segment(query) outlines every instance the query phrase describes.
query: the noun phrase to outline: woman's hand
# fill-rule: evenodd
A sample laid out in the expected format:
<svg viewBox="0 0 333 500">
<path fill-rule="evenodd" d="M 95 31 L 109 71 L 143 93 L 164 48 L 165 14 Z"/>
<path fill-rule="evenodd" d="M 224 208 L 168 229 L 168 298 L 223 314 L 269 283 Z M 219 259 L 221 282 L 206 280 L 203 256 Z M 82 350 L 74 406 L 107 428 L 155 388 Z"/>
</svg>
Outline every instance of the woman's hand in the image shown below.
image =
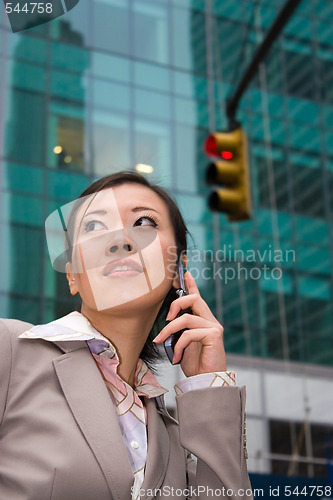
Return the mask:
<svg viewBox="0 0 333 500">
<path fill-rule="evenodd" d="M 157 343 L 161 343 L 172 334 L 184 329 L 185 330 L 175 345 L 173 363 L 177 363 L 181 358 L 183 350 L 185 349 L 181 365 L 182 370 L 187 377 L 203 373 L 222 371 L 226 371 L 226 361 L 223 340 L 223 327 L 214 316 L 206 303 L 201 297 L 193 277 L 188 270 L 184 276 L 188 295 L 178 298 L 172 302 L 167 319 L 171 322 L 164 327 L 154 340 Z M 193 315 L 186 313 L 176 319 L 176 317 L 179 311 L 188 308 L 192 309 Z"/>
</svg>

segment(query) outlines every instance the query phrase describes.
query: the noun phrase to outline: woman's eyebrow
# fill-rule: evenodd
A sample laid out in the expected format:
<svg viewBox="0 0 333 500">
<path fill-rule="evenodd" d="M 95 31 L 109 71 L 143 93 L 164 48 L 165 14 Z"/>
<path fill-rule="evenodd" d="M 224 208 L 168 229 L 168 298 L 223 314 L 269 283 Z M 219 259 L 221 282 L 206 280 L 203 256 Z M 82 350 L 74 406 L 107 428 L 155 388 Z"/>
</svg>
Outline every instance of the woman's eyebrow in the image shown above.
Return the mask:
<svg viewBox="0 0 333 500">
<path fill-rule="evenodd" d="M 154 209 L 149 207 L 139 206 L 140 207 L 136 207 L 130 210 L 135 213 L 137 212 L 144 211 L 153 211 L 157 213 L 158 214 L 159 212 L 158 211 Z"/>
<path fill-rule="evenodd" d="M 106 215 L 108 211 L 100 209 L 102 210 L 96 210 L 85 214 L 83 217 L 84 218 L 90 215 L 96 215 L 94 214 L 102 215 Z"/>
</svg>

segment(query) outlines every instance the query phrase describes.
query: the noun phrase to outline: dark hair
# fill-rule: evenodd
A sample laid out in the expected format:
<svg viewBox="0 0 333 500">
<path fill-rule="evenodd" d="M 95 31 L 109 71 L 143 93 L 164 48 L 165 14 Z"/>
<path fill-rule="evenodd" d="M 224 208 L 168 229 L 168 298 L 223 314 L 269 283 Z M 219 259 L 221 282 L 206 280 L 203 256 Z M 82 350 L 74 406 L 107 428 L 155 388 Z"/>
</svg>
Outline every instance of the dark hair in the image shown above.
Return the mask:
<svg viewBox="0 0 333 500">
<path fill-rule="evenodd" d="M 156 193 L 165 203 L 168 209 L 171 222 L 173 226 L 177 250 L 177 257 L 178 259 L 185 255 L 187 250 L 187 238 L 188 230 L 181 214 L 175 202 L 163 188 L 157 185 L 150 183 L 146 178 L 139 174 L 131 171 L 119 171 L 97 180 L 81 193 L 72 211 L 67 224 L 67 230 L 69 234 L 73 231 L 76 213 L 83 200 L 80 199 L 103 190 L 128 183 L 137 184 L 147 187 Z M 140 358 L 148 365 L 150 369 L 154 370 L 153 363 L 163 359 L 164 357 L 152 341 L 165 324 L 165 318 L 170 306 L 171 302 L 178 297 L 173 286 L 166 296 L 156 318 L 152 329 L 140 354 Z M 71 255 L 69 254 L 67 259 L 71 261 Z"/>
</svg>

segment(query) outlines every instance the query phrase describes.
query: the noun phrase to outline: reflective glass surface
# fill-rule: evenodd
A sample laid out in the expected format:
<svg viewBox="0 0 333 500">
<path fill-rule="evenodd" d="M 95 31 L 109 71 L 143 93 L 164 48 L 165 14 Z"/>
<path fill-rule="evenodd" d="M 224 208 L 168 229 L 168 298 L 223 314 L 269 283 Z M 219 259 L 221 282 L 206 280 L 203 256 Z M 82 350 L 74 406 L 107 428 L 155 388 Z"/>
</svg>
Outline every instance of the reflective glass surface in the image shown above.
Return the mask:
<svg viewBox="0 0 333 500">
<path fill-rule="evenodd" d="M 208 159 L 203 152 L 203 143 L 209 131 L 227 127 L 225 104 L 284 1 L 265 0 L 261 2 L 184 0 L 163 1 L 141 0 L 84 0 L 67 15 L 52 22 L 18 34 L 12 34 L 2 8 L 0 45 L 1 67 L 0 85 L 1 177 L 1 261 L 0 314 L 35 322 L 46 321 L 71 310 L 73 303 L 62 276 L 55 275 L 47 259 L 43 226 L 46 218 L 57 206 L 75 199 L 93 180 L 121 169 L 134 169 L 138 163 L 153 166 L 152 180 L 166 187 L 179 203 L 193 238 L 189 239 L 191 267 L 205 299 L 224 326 L 226 347 L 231 352 L 272 358 L 333 365 L 333 349 L 330 338 L 332 321 L 333 189 L 333 47 L 331 32 L 332 2 L 327 0 L 304 0 L 256 74 L 240 103 L 238 116 L 248 135 L 252 202 L 252 220 L 231 224 L 224 214 L 214 214 L 206 208 L 210 188 L 204 183 Z"/>
</svg>

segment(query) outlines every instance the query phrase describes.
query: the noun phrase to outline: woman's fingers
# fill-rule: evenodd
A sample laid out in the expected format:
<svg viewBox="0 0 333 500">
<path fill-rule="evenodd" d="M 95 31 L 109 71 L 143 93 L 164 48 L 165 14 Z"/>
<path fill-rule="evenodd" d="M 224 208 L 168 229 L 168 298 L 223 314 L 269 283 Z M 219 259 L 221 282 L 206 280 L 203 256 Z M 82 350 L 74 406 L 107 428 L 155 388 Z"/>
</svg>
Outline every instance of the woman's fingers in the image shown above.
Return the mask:
<svg viewBox="0 0 333 500">
<path fill-rule="evenodd" d="M 189 293 L 187 294 L 194 294 L 196 293 L 200 295 L 200 293 L 195 281 L 193 277 L 189 271 L 186 271 L 185 275 L 184 273 L 184 278 L 187 292 Z"/>
<path fill-rule="evenodd" d="M 223 327 L 214 316 L 206 303 L 201 296 L 191 273 L 186 272 L 184 276 L 188 294 L 173 301 L 171 305 L 166 319 L 171 322 L 164 327 L 154 340 L 154 342 L 159 343 L 163 342 L 172 334 L 182 330 L 184 331 L 175 345 L 173 363 L 177 363 L 181 358 L 183 351 L 184 355 L 181 365 L 183 372 L 188 376 L 216 371 L 224 371 L 226 367 L 225 355 L 223 343 Z M 189 314 L 183 310 L 190 308 L 193 314 Z M 177 316 L 182 309 L 184 313 L 178 317 Z"/>
<path fill-rule="evenodd" d="M 155 337 L 154 342 L 157 343 L 161 343 L 172 334 L 177 332 L 183 329 L 203 328 L 216 327 L 216 323 L 210 321 L 205 318 L 199 316 L 195 316 L 191 314 L 186 313 L 181 316 L 173 320 L 161 330 L 161 332 Z M 221 332 L 223 332 L 223 327 L 219 324 L 217 325 L 221 328 Z"/>
<path fill-rule="evenodd" d="M 194 279 L 190 272 L 188 270 L 184 275 L 186 286 L 187 292 L 188 294 L 175 300 L 172 302 L 166 319 L 170 321 L 176 317 L 180 310 L 191 308 L 193 313 L 193 314 L 204 317 L 208 319 L 213 321 L 217 321 L 206 303 L 202 298 L 200 294 Z"/>
<path fill-rule="evenodd" d="M 210 328 L 200 328 L 188 330 L 185 330 L 175 345 L 173 363 L 177 363 L 181 359 L 184 349 L 195 343 L 201 344 L 201 354 L 199 354 L 197 363 L 199 373 L 204 365 L 205 366 L 204 371 L 225 371 L 225 362 L 223 354 L 224 353 L 222 336 L 220 331 L 214 327 Z"/>
<path fill-rule="evenodd" d="M 211 321 L 217 321 L 206 303 L 198 293 L 193 293 L 176 299 L 171 303 L 168 314 L 166 318 L 169 321 L 173 320 L 181 310 L 189 308 L 191 309 L 193 314 L 199 316 L 203 317 Z"/>
</svg>

